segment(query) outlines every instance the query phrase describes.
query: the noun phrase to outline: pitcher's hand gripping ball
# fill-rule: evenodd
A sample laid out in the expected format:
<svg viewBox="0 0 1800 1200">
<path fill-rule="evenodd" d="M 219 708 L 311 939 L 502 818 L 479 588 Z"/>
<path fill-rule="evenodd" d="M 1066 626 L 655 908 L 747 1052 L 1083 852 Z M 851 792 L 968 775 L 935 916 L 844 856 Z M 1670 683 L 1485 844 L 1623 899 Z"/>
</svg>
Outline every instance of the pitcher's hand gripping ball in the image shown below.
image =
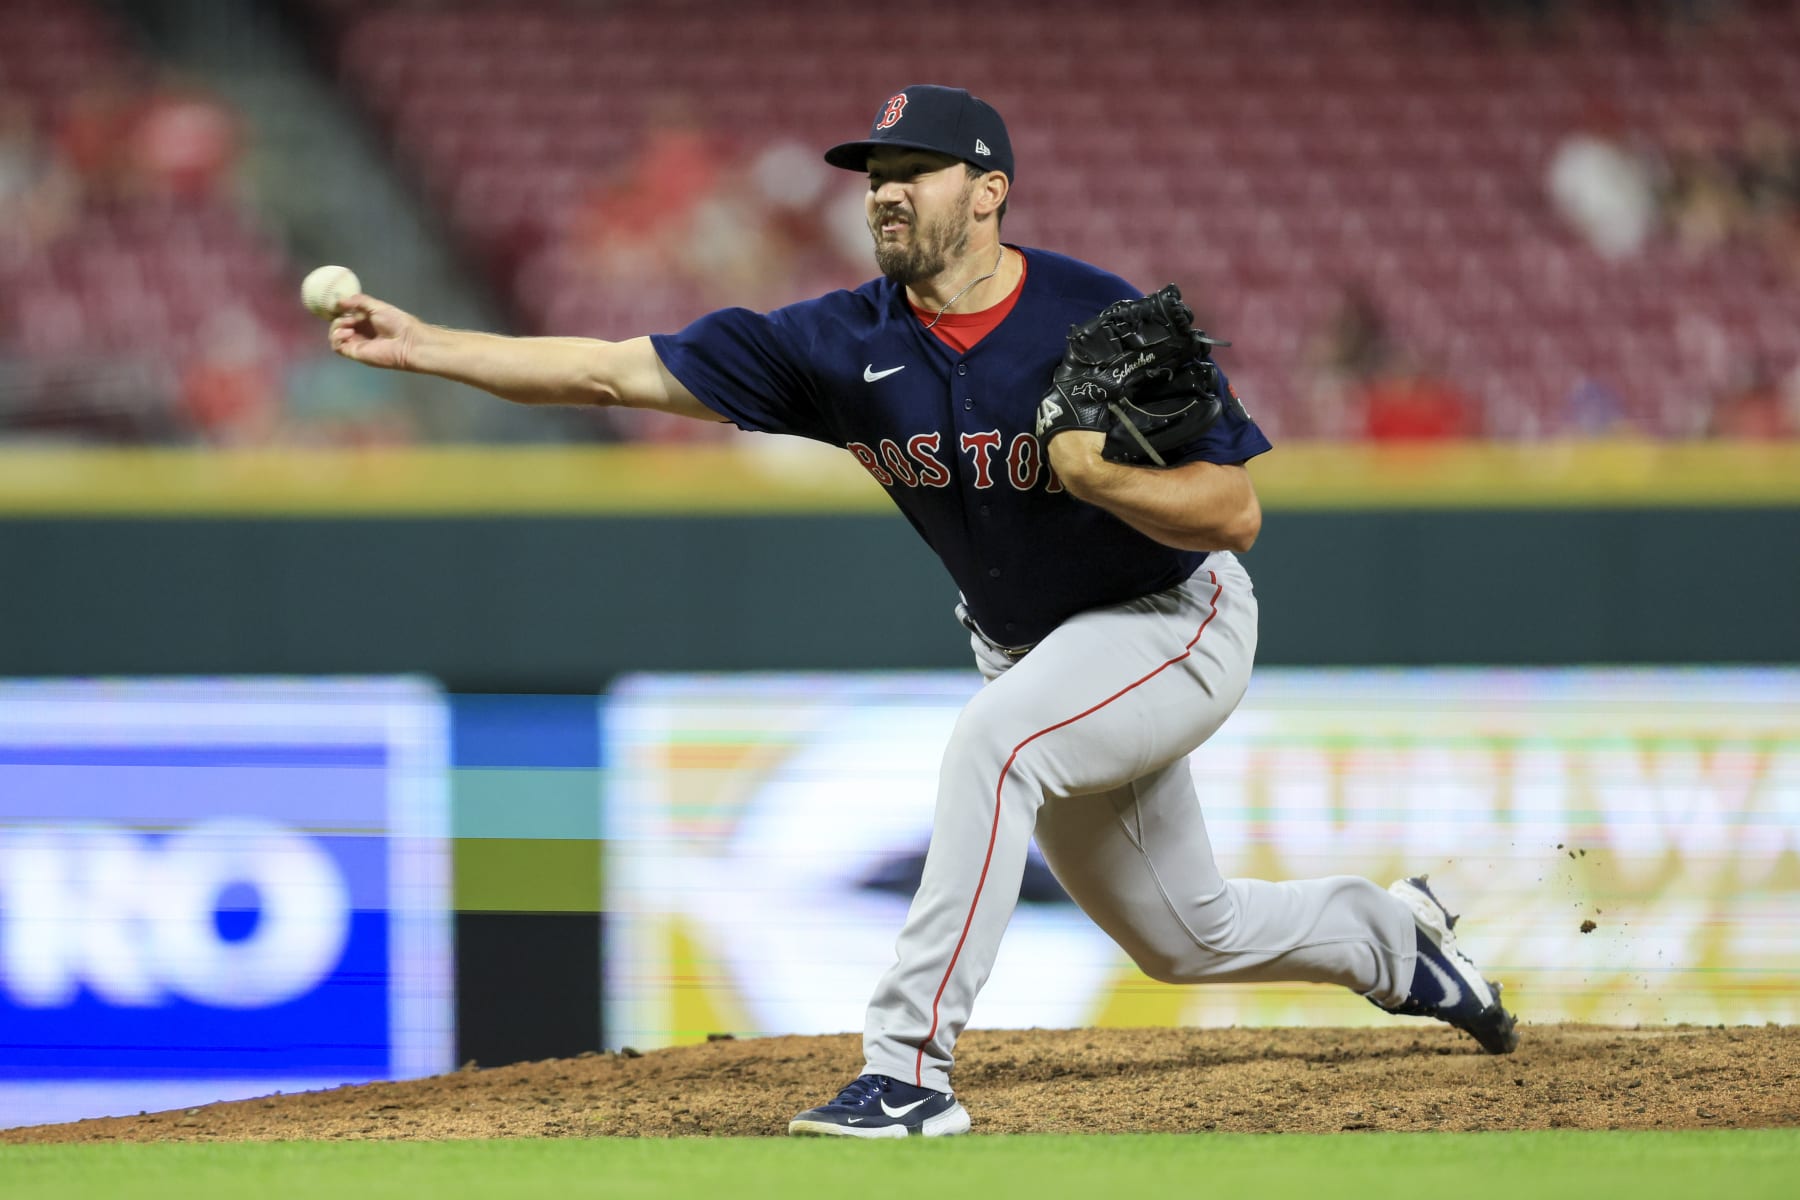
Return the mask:
<svg viewBox="0 0 1800 1200">
<path fill-rule="evenodd" d="M 302 304 L 315 316 L 329 320 L 339 315 L 341 305 L 344 300 L 361 292 L 360 282 L 353 271 L 344 266 L 329 265 L 319 267 L 307 275 L 303 281 L 301 291 Z"/>
<path fill-rule="evenodd" d="M 1166 455 L 1198 437 L 1217 420 L 1222 410 L 1218 373 L 1208 357 L 1212 346 L 1230 344 L 1193 328 L 1191 311 L 1181 300 L 1179 289 L 1174 284 L 1135 300 L 1119 301 L 1068 333 L 1068 347 L 1039 406 L 1035 432 L 1046 448 L 1055 434 L 1076 428 L 1106 433 L 1103 457 L 1116 463 L 1167 465 Z"/>
</svg>

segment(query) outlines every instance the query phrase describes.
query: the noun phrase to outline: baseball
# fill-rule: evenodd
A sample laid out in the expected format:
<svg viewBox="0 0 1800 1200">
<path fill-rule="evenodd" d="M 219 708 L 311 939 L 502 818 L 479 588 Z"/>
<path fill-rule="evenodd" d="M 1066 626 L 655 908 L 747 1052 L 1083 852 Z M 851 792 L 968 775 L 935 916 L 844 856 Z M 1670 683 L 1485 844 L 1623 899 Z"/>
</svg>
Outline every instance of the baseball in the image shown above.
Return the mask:
<svg viewBox="0 0 1800 1200">
<path fill-rule="evenodd" d="M 352 270 L 344 266 L 329 265 L 319 267 L 307 275 L 302 283 L 301 298 L 306 309 L 318 317 L 328 320 L 338 315 L 339 307 L 345 299 L 362 291 L 360 281 Z"/>
</svg>

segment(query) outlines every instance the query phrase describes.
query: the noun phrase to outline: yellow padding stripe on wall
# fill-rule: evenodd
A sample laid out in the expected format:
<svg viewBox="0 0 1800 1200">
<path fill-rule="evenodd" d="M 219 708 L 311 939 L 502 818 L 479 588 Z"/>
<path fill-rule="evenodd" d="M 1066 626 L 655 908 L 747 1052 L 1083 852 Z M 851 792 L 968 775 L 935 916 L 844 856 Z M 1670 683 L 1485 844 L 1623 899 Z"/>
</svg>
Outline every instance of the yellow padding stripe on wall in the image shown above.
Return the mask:
<svg viewBox="0 0 1800 1200">
<path fill-rule="evenodd" d="M 844 451 L 798 440 L 747 436 L 732 444 L 699 446 L 512 447 L 262 451 L 0 449 L 0 517 L 315 516 L 319 517 L 871 513 L 893 512 L 882 488 Z M 1800 443 L 1711 443 L 1588 442 L 1521 444 L 1466 443 L 1405 445 L 1283 444 L 1251 466 L 1266 507 L 1276 510 L 1800 505 Z"/>
</svg>

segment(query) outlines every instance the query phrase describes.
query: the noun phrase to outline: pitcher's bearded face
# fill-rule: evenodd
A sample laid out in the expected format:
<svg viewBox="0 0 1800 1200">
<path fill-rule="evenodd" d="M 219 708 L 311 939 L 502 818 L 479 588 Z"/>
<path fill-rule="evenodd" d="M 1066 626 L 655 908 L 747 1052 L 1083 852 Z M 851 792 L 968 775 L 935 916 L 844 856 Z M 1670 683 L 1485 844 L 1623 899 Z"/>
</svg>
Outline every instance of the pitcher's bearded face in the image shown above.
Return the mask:
<svg viewBox="0 0 1800 1200">
<path fill-rule="evenodd" d="M 921 152 L 908 152 L 894 157 L 870 156 L 870 190 L 865 201 L 878 266 L 886 277 L 906 287 L 936 278 L 967 252 L 971 234 L 970 205 L 975 185 L 960 162 Z"/>
<path fill-rule="evenodd" d="M 961 258 L 967 251 L 970 238 L 965 209 L 945 210 L 922 218 L 915 212 L 897 208 L 879 214 L 871 224 L 877 265 L 886 277 L 904 286 L 933 279 L 942 274 L 951 262 Z"/>
</svg>

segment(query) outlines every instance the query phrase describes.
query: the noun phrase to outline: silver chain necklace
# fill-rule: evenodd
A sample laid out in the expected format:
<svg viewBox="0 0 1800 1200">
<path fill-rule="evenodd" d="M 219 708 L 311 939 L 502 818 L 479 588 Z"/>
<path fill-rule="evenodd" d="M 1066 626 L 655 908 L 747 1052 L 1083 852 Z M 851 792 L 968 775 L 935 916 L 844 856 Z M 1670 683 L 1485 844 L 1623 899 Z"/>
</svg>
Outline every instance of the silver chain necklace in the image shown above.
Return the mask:
<svg viewBox="0 0 1800 1200">
<path fill-rule="evenodd" d="M 998 272 L 1004 260 L 1005 246 L 1001 244 L 995 266 L 989 272 L 970 281 L 944 304 L 925 328 L 926 333 L 931 331 L 941 319 L 944 314 L 964 295 L 978 284 L 995 276 Z"/>
</svg>

